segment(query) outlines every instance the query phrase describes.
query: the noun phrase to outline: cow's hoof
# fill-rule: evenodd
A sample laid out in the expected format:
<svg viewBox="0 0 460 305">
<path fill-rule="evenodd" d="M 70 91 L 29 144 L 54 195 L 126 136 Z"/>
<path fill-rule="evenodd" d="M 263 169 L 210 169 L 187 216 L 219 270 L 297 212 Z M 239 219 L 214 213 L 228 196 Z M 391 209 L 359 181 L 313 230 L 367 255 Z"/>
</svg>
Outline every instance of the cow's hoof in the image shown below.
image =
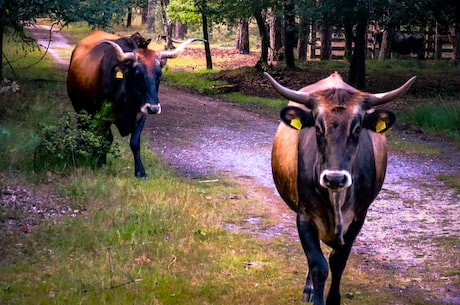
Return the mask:
<svg viewBox="0 0 460 305">
<path fill-rule="evenodd" d="M 303 294 L 302 301 L 305 302 L 313 302 L 313 299 L 314 295 L 313 290 L 308 290 L 307 292 L 305 289 Z"/>
<path fill-rule="evenodd" d="M 148 176 L 144 173 L 144 174 L 137 173 L 136 172 L 135 177 L 142 180 L 147 180 Z"/>
</svg>

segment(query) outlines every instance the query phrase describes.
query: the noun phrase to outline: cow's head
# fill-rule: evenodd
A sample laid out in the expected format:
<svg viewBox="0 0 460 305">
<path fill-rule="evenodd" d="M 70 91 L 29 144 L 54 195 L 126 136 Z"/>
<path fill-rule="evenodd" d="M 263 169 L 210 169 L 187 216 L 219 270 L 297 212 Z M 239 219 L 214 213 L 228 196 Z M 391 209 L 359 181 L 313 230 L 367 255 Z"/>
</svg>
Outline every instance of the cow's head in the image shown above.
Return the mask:
<svg viewBox="0 0 460 305">
<path fill-rule="evenodd" d="M 318 151 L 317 160 L 317 172 L 320 186 L 332 192 L 337 193 L 351 186 L 352 182 L 351 166 L 356 153 L 362 129 L 367 129 L 379 133 L 384 133 L 392 126 L 396 118 L 395 114 L 388 110 L 374 109 L 375 106 L 384 104 L 398 97 L 406 92 L 415 80 L 414 76 L 398 89 L 389 92 L 376 94 L 365 93 L 354 88 L 345 83 L 336 71 L 328 77 L 304 88 L 299 91 L 292 90 L 282 86 L 267 73 L 264 73 L 276 90 L 283 96 L 292 101 L 303 105 L 295 106 L 288 106 L 281 110 L 281 120 L 292 128 L 300 129 L 314 127 L 316 131 L 316 139 Z"/>
<path fill-rule="evenodd" d="M 204 40 L 196 38 L 191 38 L 181 43 L 175 50 L 158 52 L 145 48 L 141 48 L 128 52 L 124 52 L 120 45 L 112 41 L 108 40 L 101 41 L 99 44 L 105 43 L 111 45 L 115 51 L 118 62 L 114 69 L 114 79 L 118 81 L 119 95 L 124 95 L 126 99 L 140 107 L 136 111 L 146 114 L 157 114 L 161 113 L 161 105 L 158 96 L 159 85 L 163 68 L 168 58 L 175 58 L 180 55 L 188 44 L 197 40 L 202 41 Z"/>
</svg>

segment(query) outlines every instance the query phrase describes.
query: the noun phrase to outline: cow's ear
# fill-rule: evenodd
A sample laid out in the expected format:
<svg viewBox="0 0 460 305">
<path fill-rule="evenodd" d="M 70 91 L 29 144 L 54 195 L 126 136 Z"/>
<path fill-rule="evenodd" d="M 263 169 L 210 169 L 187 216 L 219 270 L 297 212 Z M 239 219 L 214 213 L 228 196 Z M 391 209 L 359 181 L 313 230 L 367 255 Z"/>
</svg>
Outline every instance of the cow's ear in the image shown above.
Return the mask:
<svg viewBox="0 0 460 305">
<path fill-rule="evenodd" d="M 392 112 L 387 110 L 377 109 L 371 113 L 367 113 L 365 116 L 363 126 L 368 129 L 372 130 L 378 133 L 383 133 L 389 130 L 396 121 L 396 115 Z"/>
<path fill-rule="evenodd" d="M 287 106 L 281 110 L 280 115 L 281 120 L 287 125 L 291 127 L 299 130 L 306 127 L 310 127 L 314 126 L 314 120 L 310 112 L 308 112 L 300 108 L 292 106 Z"/>
</svg>

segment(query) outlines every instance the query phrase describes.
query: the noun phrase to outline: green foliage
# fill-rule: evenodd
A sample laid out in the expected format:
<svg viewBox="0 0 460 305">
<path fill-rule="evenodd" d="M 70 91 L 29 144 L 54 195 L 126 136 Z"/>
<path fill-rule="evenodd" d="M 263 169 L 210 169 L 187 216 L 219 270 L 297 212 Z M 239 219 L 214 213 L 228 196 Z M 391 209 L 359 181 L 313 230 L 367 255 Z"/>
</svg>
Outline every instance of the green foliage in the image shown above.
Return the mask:
<svg viewBox="0 0 460 305">
<path fill-rule="evenodd" d="M 200 24 L 202 19 L 201 20 L 201 15 L 197 9 L 195 5 L 195 1 L 193 0 L 184 1 L 178 0 L 171 0 L 167 8 L 167 13 L 169 18 L 179 21 L 186 24 Z"/>
<path fill-rule="evenodd" d="M 93 166 L 100 162 L 104 162 L 106 153 L 117 157 L 120 153 L 118 145 L 112 145 L 101 132 L 107 126 L 107 122 L 112 122 L 104 113 L 109 109 L 106 105 L 102 111 L 93 117 L 84 112 L 78 114 L 74 112 L 70 112 L 63 116 L 55 125 L 44 123 L 40 124 L 39 136 L 40 140 L 35 153 L 36 170 L 52 168 L 67 169 L 75 169 L 76 167 L 89 165 Z"/>
</svg>

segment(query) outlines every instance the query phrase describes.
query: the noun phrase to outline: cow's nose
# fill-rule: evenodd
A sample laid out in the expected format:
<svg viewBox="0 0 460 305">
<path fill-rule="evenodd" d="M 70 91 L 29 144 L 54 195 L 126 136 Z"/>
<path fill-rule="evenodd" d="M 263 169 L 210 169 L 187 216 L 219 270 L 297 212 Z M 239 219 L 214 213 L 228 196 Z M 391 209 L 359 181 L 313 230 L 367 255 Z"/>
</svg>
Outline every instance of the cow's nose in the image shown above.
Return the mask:
<svg viewBox="0 0 460 305">
<path fill-rule="evenodd" d="M 159 104 L 146 104 L 141 108 L 141 112 L 145 113 L 146 114 L 160 114 L 161 112 L 161 105 Z"/>
<path fill-rule="evenodd" d="M 346 188 L 350 186 L 352 182 L 352 180 L 351 176 L 348 171 L 343 171 L 345 170 L 337 171 L 325 170 L 321 173 L 320 178 L 320 185 L 325 188 L 327 188 L 333 190 L 338 190 Z"/>
</svg>

